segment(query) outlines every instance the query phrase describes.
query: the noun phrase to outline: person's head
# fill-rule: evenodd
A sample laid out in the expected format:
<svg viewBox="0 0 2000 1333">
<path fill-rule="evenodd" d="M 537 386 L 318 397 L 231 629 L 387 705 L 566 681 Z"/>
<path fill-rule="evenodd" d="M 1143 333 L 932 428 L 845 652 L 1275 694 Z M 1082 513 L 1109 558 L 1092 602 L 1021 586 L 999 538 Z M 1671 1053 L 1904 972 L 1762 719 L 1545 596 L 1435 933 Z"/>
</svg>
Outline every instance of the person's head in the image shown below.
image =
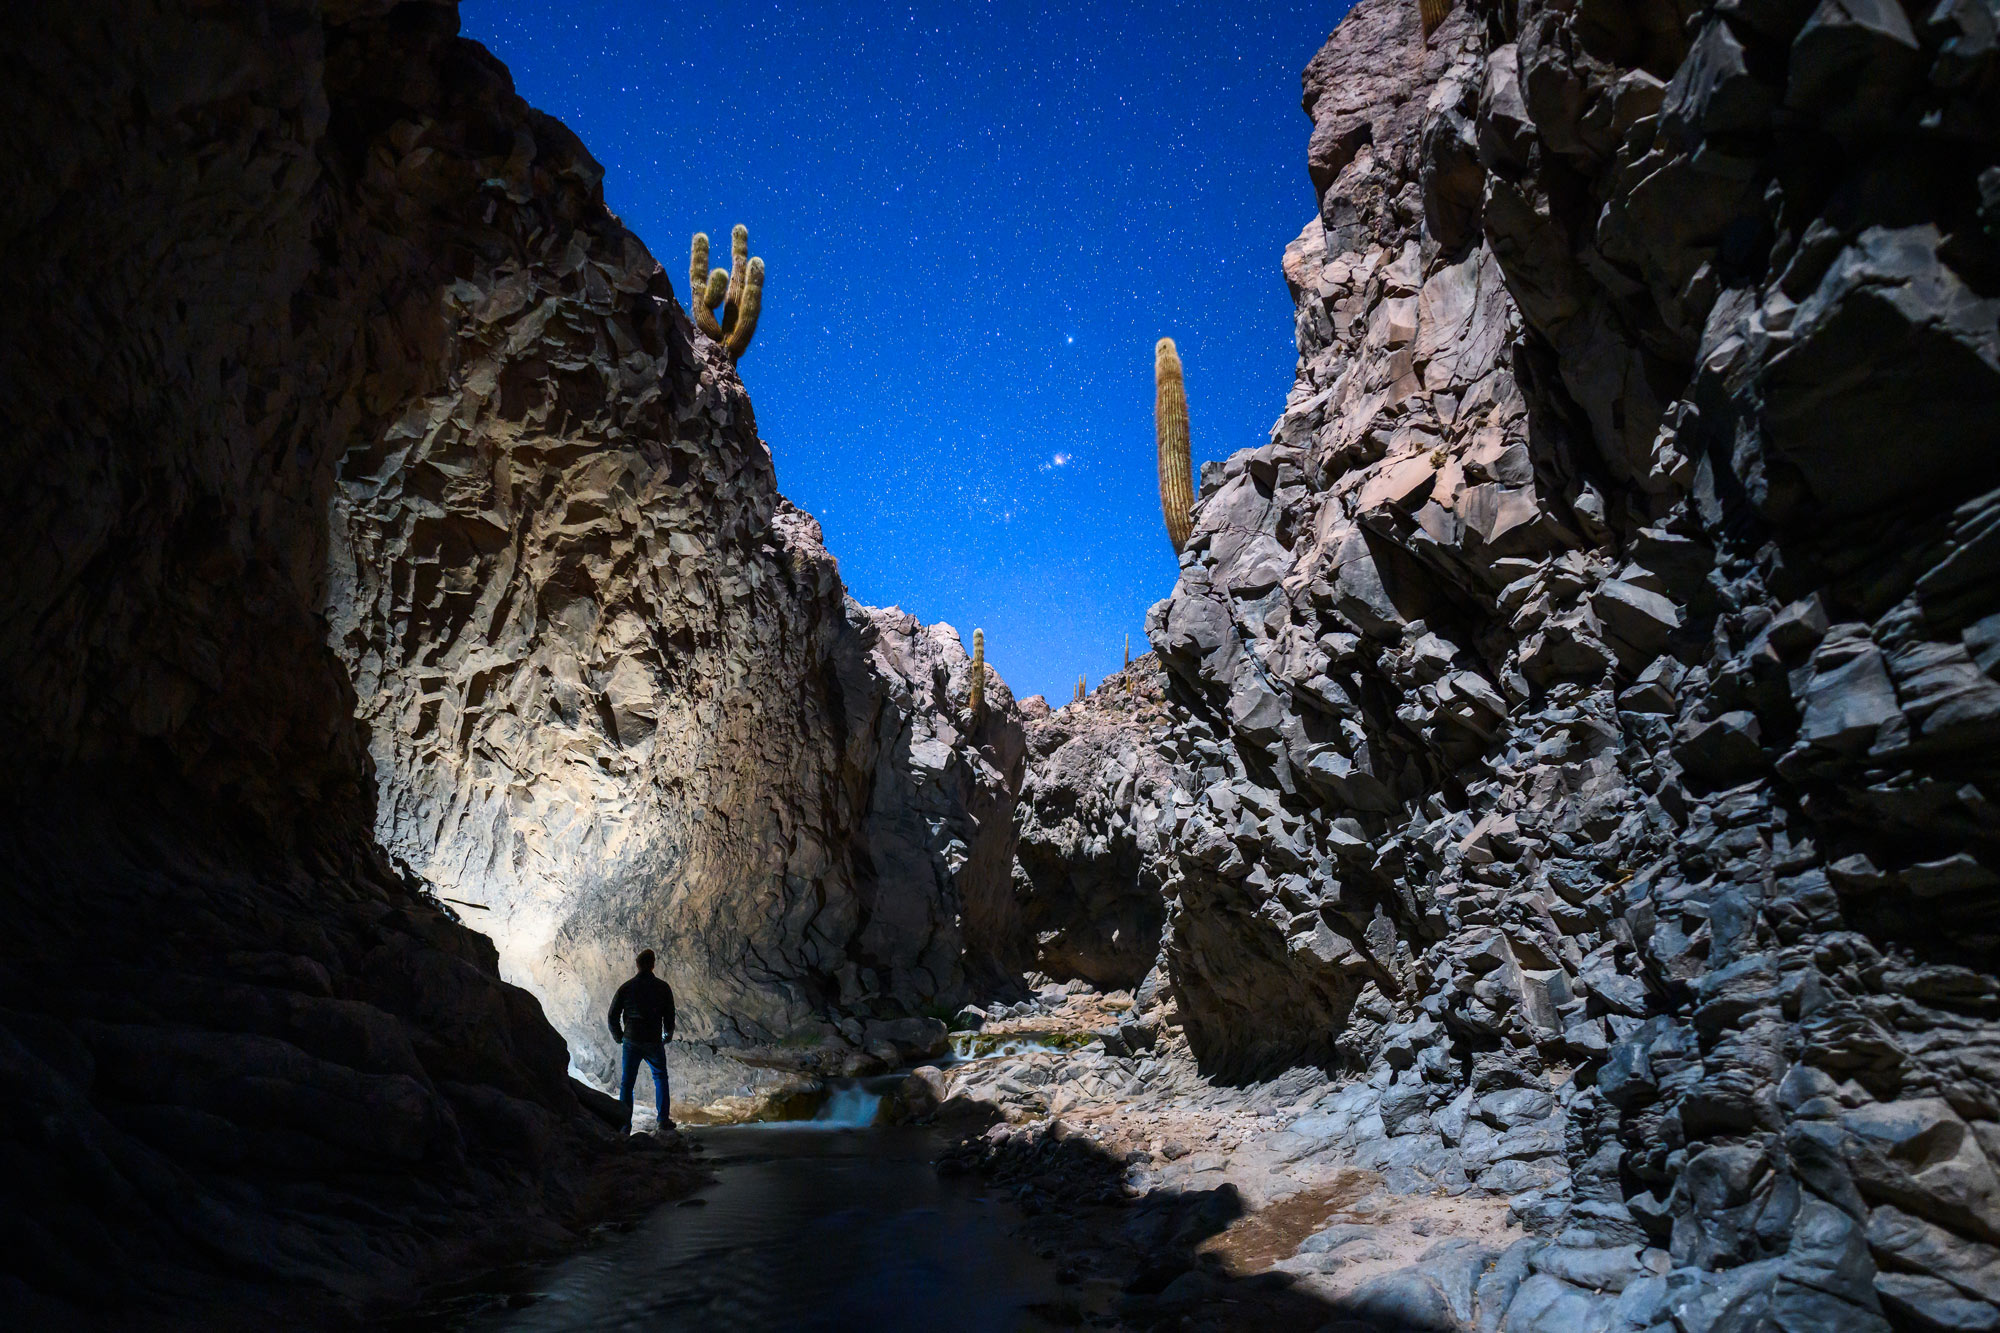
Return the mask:
<svg viewBox="0 0 2000 1333">
<path fill-rule="evenodd" d="M 637 954 L 636 961 L 638 967 L 642 972 L 651 973 L 655 969 L 656 955 L 652 949 L 644 949 Z"/>
</svg>

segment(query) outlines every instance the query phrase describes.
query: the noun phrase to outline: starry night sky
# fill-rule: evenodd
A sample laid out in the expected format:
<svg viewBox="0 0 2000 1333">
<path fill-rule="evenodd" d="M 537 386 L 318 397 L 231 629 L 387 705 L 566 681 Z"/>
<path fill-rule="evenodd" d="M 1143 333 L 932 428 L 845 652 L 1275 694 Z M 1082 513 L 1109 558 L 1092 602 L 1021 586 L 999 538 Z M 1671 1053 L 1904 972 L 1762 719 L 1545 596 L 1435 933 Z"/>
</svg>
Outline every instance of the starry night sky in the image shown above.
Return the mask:
<svg viewBox="0 0 2000 1333">
<path fill-rule="evenodd" d="M 725 267 L 730 226 L 741 221 L 768 269 L 761 329 L 740 365 L 786 496 L 817 516 L 855 596 L 987 635 L 988 658 L 1016 693 L 1067 701 L 1080 672 L 1094 686 L 1121 663 L 1125 635 L 1141 653 L 1146 607 L 1171 592 L 1177 569 L 1160 517 L 1154 459 L 1152 346 L 1172 335 L 1186 364 L 1195 464 L 1265 442 L 1292 380 L 1296 350 L 1279 258 L 1313 212 L 1298 75 L 1349 5 L 1268 0 L 1044 6 L 1021 2 L 662 4 L 652 0 L 470 0 L 463 28 L 510 66 L 521 94 L 574 129 L 605 167 L 606 200 L 664 264 L 684 304 L 689 235 L 707 230 Z"/>
</svg>

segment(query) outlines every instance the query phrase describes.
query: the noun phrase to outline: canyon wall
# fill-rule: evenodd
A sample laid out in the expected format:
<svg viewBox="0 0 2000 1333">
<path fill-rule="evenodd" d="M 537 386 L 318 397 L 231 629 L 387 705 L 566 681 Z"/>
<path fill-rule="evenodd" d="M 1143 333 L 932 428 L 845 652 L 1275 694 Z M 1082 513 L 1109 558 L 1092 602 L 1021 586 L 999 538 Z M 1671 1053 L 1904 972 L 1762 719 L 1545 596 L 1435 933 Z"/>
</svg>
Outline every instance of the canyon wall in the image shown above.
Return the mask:
<svg viewBox="0 0 2000 1333">
<path fill-rule="evenodd" d="M 1018 946 L 1007 882 L 1023 735 L 1003 685 L 978 718 L 964 713 L 969 665 L 954 631 L 852 603 L 811 519 L 783 504 L 734 367 L 690 326 L 658 264 L 603 205 L 600 168 L 569 132 L 516 97 L 504 67 L 458 33 L 451 3 L 277 0 L 245 6 L 20 7 L 8 15 L 1 98 L 17 130 L 0 154 L 6 341 L 0 362 L 5 787 L 0 1073 L 6 1088 L 0 1301 L 11 1326 L 304 1326 L 407 1300 L 429 1279 L 568 1243 L 593 1218 L 692 1181 L 685 1159 L 611 1134 L 602 1101 L 565 1074 L 610 1072 L 601 1010 L 638 946 L 660 947 L 683 994 L 683 1032 L 799 1071 L 890 1061 L 933 1043 L 941 1010 Z M 763 1077 L 708 1054 L 692 1081 L 711 1093 Z"/>
<path fill-rule="evenodd" d="M 2000 813 L 2000 491 L 2000 60 L 1990 4 L 1516 2 L 1459 5 L 1428 40 L 1406 0 L 1361 0 L 1305 72 L 1309 167 L 1321 207 L 1283 259 L 1297 311 L 1299 377 L 1270 443 L 1207 466 L 1177 589 L 1148 619 L 1173 717 L 1158 752 L 1178 773 L 1152 870 L 1169 899 L 1163 959 L 1188 1043 L 1215 1076 L 1241 1080 L 1312 1062 L 1354 1077 L 1293 1132 L 1347 1145 L 1398 1190 L 1500 1191 L 1523 1222 L 1556 1239 L 1481 1285 L 1481 1307 L 1507 1328 L 1973 1328 L 2000 1322 Z"/>
<path fill-rule="evenodd" d="M 607 214 L 596 231 L 550 231 L 532 181 L 565 170 L 564 138 L 512 139 L 522 203 L 490 187 L 479 256 L 442 291 L 446 372 L 384 429 L 356 442 L 340 462 L 327 607 L 335 641 L 354 678 L 382 788 L 376 827 L 384 845 L 496 941 L 504 973 L 542 998 L 582 1073 L 603 1084 L 617 1076 L 603 1009 L 641 946 L 653 946 L 680 1000 L 685 1045 L 674 1052 L 688 1095 L 710 1086 L 707 1046 L 754 1052 L 760 1062 L 822 1072 L 922 1053 L 942 1033 L 933 1017 L 965 999 L 964 954 L 1006 934 L 1005 895 L 1022 740 L 1004 684 L 977 720 L 966 713 L 970 662 L 954 631 L 848 599 L 815 521 L 784 503 L 742 386 L 721 347 L 685 328 L 652 256 Z M 391 131 L 374 163 L 383 190 L 410 198 L 431 181 L 442 199 L 463 184 L 418 168 L 440 152 L 430 128 L 416 120 Z"/>
<path fill-rule="evenodd" d="M 243 7 L 17 7 L 7 18 L 5 101 L 15 132 L 0 153 L 8 335 L 0 352 L 5 633 L 0 635 L 6 790 L 0 945 L 1 1301 L 9 1327 L 310 1326 L 410 1298 L 430 1278 L 568 1243 L 605 1211 L 694 1181 L 684 1160 L 617 1139 L 566 1077 L 564 1044 L 527 993 L 501 982 L 492 948 L 384 859 L 372 838 L 374 784 L 351 689 L 321 615 L 336 460 L 445 378 L 445 295 L 480 241 L 480 159 L 533 132 L 563 150 L 534 199 L 552 229 L 580 232 L 606 218 L 587 155 L 513 97 L 503 70 L 455 33 L 450 7 L 279 3 Z M 425 204 L 371 173 L 394 125 L 422 118 L 437 128 Z M 664 313 L 651 326 L 656 348 L 673 345 Z"/>
<path fill-rule="evenodd" d="M 1165 681 L 1155 656 L 1148 653 L 1105 680 L 1083 700 L 1026 721 L 1027 768 L 1019 799 L 1013 881 L 1024 945 L 1032 940 L 1033 956 L 1025 964 L 1057 981 L 1079 979 L 1105 991 L 1137 988 L 1155 964 L 1166 910 L 1161 881 L 1162 816 L 1189 797 L 1178 787 L 1189 779 L 1155 748 L 1173 721 L 1161 695 Z"/>
</svg>

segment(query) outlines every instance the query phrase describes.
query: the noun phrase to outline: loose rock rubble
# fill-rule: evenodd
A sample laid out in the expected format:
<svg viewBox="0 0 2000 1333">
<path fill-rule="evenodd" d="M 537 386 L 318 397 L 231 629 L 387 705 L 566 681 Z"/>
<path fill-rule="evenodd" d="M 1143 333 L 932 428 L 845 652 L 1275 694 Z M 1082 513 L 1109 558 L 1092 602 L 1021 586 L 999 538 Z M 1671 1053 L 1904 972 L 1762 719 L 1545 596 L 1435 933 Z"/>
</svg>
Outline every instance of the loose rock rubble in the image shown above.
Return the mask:
<svg viewBox="0 0 2000 1333">
<path fill-rule="evenodd" d="M 978 1043 L 957 1039 L 974 1057 L 962 1063 L 918 1069 L 905 1086 L 902 1113 L 962 1127 L 963 1140 L 939 1162 L 944 1173 L 979 1173 L 1027 1215 L 1034 1239 L 1064 1258 L 1063 1272 L 1080 1287 L 1079 1315 L 1099 1326 L 1150 1327 L 1160 1321 L 1244 1320 L 1252 1308 L 1284 1327 L 1319 1328 L 1343 1302 L 1421 1258 L 1476 1250 L 1483 1259 L 1523 1235 L 1505 1200 L 1466 1189 L 1416 1191 L 1365 1165 L 1354 1135 L 1329 1131 L 1328 1120 L 1351 1095 L 1321 1071 L 1303 1066 L 1267 1083 L 1234 1088 L 1205 1078 L 1189 1054 L 1185 1037 L 1170 1026 L 1153 1038 L 1156 1050 L 1132 1054 L 1119 1033 L 1145 1029 L 1123 993 L 1099 994 L 1073 981 L 1017 1005 L 995 1005 Z M 1019 1049 L 1031 1037 L 1040 1049 Z"/>
</svg>

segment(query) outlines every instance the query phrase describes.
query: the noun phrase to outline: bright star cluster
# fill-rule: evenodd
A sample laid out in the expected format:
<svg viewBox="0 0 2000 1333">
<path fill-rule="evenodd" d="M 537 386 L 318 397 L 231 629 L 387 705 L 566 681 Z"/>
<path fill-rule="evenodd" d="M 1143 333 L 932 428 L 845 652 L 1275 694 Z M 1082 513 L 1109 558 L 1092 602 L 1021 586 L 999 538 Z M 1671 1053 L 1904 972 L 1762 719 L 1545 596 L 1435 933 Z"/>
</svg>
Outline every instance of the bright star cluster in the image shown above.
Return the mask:
<svg viewBox="0 0 2000 1333">
<path fill-rule="evenodd" d="M 818 516 L 855 596 L 986 633 L 987 656 L 1015 691 L 1065 701 L 1079 672 L 1093 685 L 1120 665 L 1126 634 L 1141 648 L 1146 607 L 1171 592 L 1177 569 L 1159 515 L 1152 422 L 1154 341 L 1174 336 L 1186 368 L 1195 463 L 1265 442 L 1290 386 L 1296 350 L 1279 257 L 1313 212 L 1298 75 L 1348 6 L 1270 1 L 1034 5 L 996 0 L 667 4 L 649 0 L 487 0 L 463 6 L 464 29 L 510 66 L 521 94 L 574 129 L 604 166 L 606 199 L 683 286 L 689 235 L 744 223 L 768 270 L 762 324 L 740 367 L 787 497 Z"/>
</svg>

